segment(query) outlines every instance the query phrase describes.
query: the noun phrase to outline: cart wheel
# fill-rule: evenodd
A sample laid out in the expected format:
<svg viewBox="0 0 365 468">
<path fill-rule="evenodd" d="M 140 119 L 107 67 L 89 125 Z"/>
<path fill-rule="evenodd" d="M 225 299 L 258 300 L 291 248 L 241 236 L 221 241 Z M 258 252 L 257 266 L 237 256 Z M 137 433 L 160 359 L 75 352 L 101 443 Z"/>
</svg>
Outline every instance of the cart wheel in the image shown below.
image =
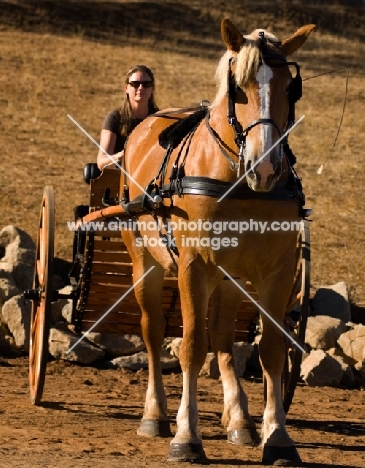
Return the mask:
<svg viewBox="0 0 365 468">
<path fill-rule="evenodd" d="M 310 285 L 310 239 L 309 224 L 307 220 L 303 220 L 303 226 L 299 237 L 300 259 L 300 273 L 299 277 L 300 285 L 299 310 L 298 317 L 293 317 L 296 322 L 296 327 L 290 331 L 298 344 L 302 347 L 304 346 L 305 334 L 309 309 Z M 285 412 L 288 413 L 293 398 L 295 389 L 300 376 L 300 371 L 302 359 L 302 352 L 293 343 L 289 343 L 287 357 L 283 374 L 283 404 Z"/>
<path fill-rule="evenodd" d="M 54 226 L 55 218 L 54 195 L 53 187 L 47 185 L 44 190 L 41 208 L 37 242 L 36 257 L 33 284 L 33 289 L 38 291 L 37 297 L 32 302 L 30 330 L 29 368 L 30 390 L 30 397 L 33 405 L 39 405 L 42 397 L 44 386 L 46 369 L 48 358 L 48 344 L 51 316 L 52 286 L 54 254 Z"/>
</svg>

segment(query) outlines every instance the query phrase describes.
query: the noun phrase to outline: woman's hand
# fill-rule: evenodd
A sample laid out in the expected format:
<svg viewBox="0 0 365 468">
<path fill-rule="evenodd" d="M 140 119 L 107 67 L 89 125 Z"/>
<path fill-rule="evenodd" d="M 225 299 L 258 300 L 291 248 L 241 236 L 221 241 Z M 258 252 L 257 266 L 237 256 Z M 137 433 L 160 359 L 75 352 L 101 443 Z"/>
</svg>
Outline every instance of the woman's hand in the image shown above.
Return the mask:
<svg viewBox="0 0 365 468">
<path fill-rule="evenodd" d="M 123 158 L 124 154 L 124 150 L 121 151 L 117 153 L 113 156 L 115 158 L 115 162 L 121 162 Z"/>
</svg>

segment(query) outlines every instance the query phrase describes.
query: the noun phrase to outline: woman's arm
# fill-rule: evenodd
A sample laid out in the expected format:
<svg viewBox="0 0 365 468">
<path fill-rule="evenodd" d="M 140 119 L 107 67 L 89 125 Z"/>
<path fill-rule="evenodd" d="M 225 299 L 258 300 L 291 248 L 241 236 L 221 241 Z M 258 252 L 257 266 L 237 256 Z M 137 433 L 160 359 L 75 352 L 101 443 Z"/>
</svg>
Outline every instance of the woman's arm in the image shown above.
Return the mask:
<svg viewBox="0 0 365 468">
<path fill-rule="evenodd" d="M 113 160 L 116 162 L 120 161 L 124 153 L 124 151 L 119 152 L 114 154 L 116 143 L 117 137 L 115 133 L 111 132 L 110 130 L 102 129 L 100 139 L 100 146 L 105 150 L 108 155 L 104 153 L 100 148 L 97 157 L 97 164 L 99 169 L 103 170 L 106 165 L 112 164 Z M 109 154 L 112 158 L 112 159 L 108 156 Z"/>
</svg>

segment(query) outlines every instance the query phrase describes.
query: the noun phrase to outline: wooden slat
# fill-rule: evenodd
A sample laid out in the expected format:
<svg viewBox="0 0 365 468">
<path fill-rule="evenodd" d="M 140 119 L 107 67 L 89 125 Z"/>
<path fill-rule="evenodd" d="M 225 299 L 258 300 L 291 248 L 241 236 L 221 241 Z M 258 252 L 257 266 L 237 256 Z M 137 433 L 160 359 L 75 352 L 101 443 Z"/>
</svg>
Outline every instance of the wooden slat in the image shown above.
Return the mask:
<svg viewBox="0 0 365 468">
<path fill-rule="evenodd" d="M 241 341 L 246 342 L 248 341 L 248 337 L 249 333 L 247 332 L 237 332 L 236 330 L 235 337 L 235 341 L 237 342 Z"/>
<path fill-rule="evenodd" d="M 135 322 L 136 320 L 140 320 L 141 312 L 137 304 L 128 304 L 128 307 L 120 307 L 121 303 L 116 306 L 115 310 L 111 310 L 107 316 L 105 317 L 105 321 L 113 323 L 120 321 L 122 324 L 125 319 L 126 323 Z M 90 310 L 86 309 L 83 313 L 84 319 L 96 321 L 100 319 L 105 313 L 109 309 L 106 309 L 99 305 L 99 308 L 94 308 Z M 182 315 L 168 315 L 168 324 L 172 326 L 182 326 Z M 253 320 L 248 319 L 246 320 L 236 320 L 236 329 L 241 330 L 249 329 Z"/>
<path fill-rule="evenodd" d="M 140 324 L 137 319 L 133 324 L 129 316 L 128 321 L 124 319 L 123 323 L 119 321 L 113 322 L 100 321 L 93 329 L 93 332 L 106 333 L 131 334 L 135 334 L 141 336 L 141 329 Z M 173 326 L 169 323 L 164 334 L 168 337 L 183 337 L 183 327 L 178 325 Z M 241 330 L 237 329 L 235 333 L 235 341 L 247 341 L 248 339 L 249 329 L 245 330 Z M 90 327 L 94 325 L 96 321 L 89 320 L 85 319 L 83 322 L 82 330 L 87 331 Z"/>
<path fill-rule="evenodd" d="M 141 313 L 137 313 L 133 314 L 131 313 L 115 312 L 113 311 L 108 314 L 108 316 L 102 320 L 108 323 L 132 324 L 139 324 L 141 319 Z M 99 313 L 94 311 L 84 311 L 83 316 L 83 321 L 90 321 L 95 322 L 99 320 L 103 315 L 103 313 Z"/>
<path fill-rule="evenodd" d="M 91 282 L 94 283 L 111 285 L 115 285 L 115 286 L 128 284 L 131 285 L 133 284 L 132 277 L 129 275 L 122 275 L 108 274 L 92 273 L 91 276 Z"/>
<path fill-rule="evenodd" d="M 171 301 L 174 296 L 176 292 L 174 291 L 163 291 L 161 298 L 163 303 L 171 302 Z M 179 295 L 176 300 L 178 301 L 176 302 L 180 302 L 180 300 Z"/>
<path fill-rule="evenodd" d="M 105 312 L 108 310 L 130 310 L 131 312 L 136 311 L 140 314 L 140 307 L 136 301 L 126 301 L 124 296 L 122 300 L 119 298 L 113 302 L 107 300 L 107 298 L 101 298 L 93 297 L 89 298 L 84 307 L 84 309 L 90 310 L 94 310 L 100 312 Z"/>
<path fill-rule="evenodd" d="M 129 303 L 122 301 L 113 308 L 113 305 L 98 303 L 94 303 L 91 301 L 86 304 L 86 308 L 85 310 L 89 311 L 93 311 L 101 316 L 106 312 L 111 309 L 110 313 L 119 312 L 126 312 L 133 313 L 141 315 L 141 311 L 139 305 L 136 303 Z M 105 318 L 108 320 L 108 317 Z"/>
<path fill-rule="evenodd" d="M 235 320 L 237 324 L 242 323 L 250 323 L 258 319 L 258 315 L 259 316 L 257 311 L 254 311 L 250 314 L 246 314 L 243 316 L 241 316 L 237 315 Z"/>
<path fill-rule="evenodd" d="M 243 316 L 247 313 L 252 313 L 253 311 L 257 311 L 258 313 L 258 310 L 254 304 L 252 303 L 242 303 L 239 309 L 237 314 L 240 316 L 243 315 Z"/>
<path fill-rule="evenodd" d="M 106 230 L 106 232 L 103 228 L 102 230 L 95 231 L 95 236 L 101 238 L 106 238 L 104 239 L 111 238 L 121 238 L 121 231 L 117 230 Z"/>
<path fill-rule="evenodd" d="M 131 278 L 133 271 L 133 267 L 131 263 L 130 264 L 126 263 L 118 263 L 118 264 L 98 262 L 94 262 L 92 263 L 91 272 L 94 273 L 108 273 L 112 272 L 112 273 L 129 275 Z"/>
<path fill-rule="evenodd" d="M 166 328 L 165 335 L 167 337 L 182 337 L 183 335 L 183 328 L 181 327 L 175 327 L 169 326 Z"/>
<path fill-rule="evenodd" d="M 112 302 L 116 300 L 128 291 L 132 286 L 131 282 L 129 282 L 129 278 L 125 276 L 126 280 L 125 282 L 120 281 L 118 285 L 113 284 L 109 284 L 103 283 L 103 284 L 95 282 L 91 284 L 89 292 L 96 294 L 103 297 L 110 297 L 110 301 Z M 132 289 L 129 294 L 135 295 Z"/>
<path fill-rule="evenodd" d="M 103 308 L 107 310 L 114 306 L 117 307 L 122 308 L 132 307 L 134 304 L 138 306 L 137 302 L 136 302 L 134 297 L 129 294 L 127 295 L 121 300 L 122 295 L 119 295 L 114 298 L 114 301 L 110 299 L 107 295 L 103 296 L 96 294 L 97 295 L 92 295 L 88 297 L 84 308 L 92 309 L 93 308 L 97 308 L 97 310 L 101 310 Z M 116 306 L 115 305 L 116 303 L 124 305 L 118 306 L 120 305 Z"/>
<path fill-rule="evenodd" d="M 183 329 L 182 327 L 178 327 L 168 326 L 165 333 L 165 336 L 170 337 L 182 337 L 183 335 Z M 236 331 L 235 337 L 235 341 L 247 341 L 248 339 L 248 331 Z"/>
<path fill-rule="evenodd" d="M 168 288 L 169 287 L 174 288 L 178 288 L 178 279 L 174 277 L 165 277 L 164 280 L 164 287 Z"/>
<path fill-rule="evenodd" d="M 118 239 L 113 238 L 113 240 L 105 240 L 98 238 L 94 240 L 94 251 L 114 251 L 112 252 L 119 251 L 125 252 L 127 253 L 128 251 L 123 241 Z"/>
<path fill-rule="evenodd" d="M 135 293 L 133 289 L 132 283 L 128 280 L 127 276 L 125 281 L 121 280 L 116 284 L 104 282 L 92 283 L 88 296 L 92 293 L 94 295 L 91 297 L 99 297 L 104 299 L 102 300 L 108 300 L 111 304 L 116 301 L 123 296 L 128 292 L 127 297 L 128 296 L 135 298 Z M 129 288 L 130 290 L 128 293 Z"/>
<path fill-rule="evenodd" d="M 115 263 L 126 263 L 130 262 L 130 257 L 128 253 L 129 252 L 112 252 L 94 251 L 93 254 L 93 261 L 101 262 L 106 261 L 104 262 Z"/>
<path fill-rule="evenodd" d="M 92 331 L 99 333 L 111 333 L 115 334 L 116 333 L 121 335 L 126 334 L 133 334 L 141 336 L 141 329 L 138 324 L 132 325 L 121 324 L 113 323 L 112 324 L 102 321 L 95 326 Z M 90 329 L 94 322 L 83 322 L 82 327 L 82 331 L 84 332 Z"/>
</svg>

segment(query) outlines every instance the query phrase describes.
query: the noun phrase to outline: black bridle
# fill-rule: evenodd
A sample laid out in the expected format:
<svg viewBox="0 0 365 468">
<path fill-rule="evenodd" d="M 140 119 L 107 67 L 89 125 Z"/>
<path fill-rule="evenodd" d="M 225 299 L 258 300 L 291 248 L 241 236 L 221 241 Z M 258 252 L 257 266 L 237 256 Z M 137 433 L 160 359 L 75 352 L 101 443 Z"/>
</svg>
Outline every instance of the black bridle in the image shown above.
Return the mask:
<svg viewBox="0 0 365 468">
<path fill-rule="evenodd" d="M 274 126 L 278 132 L 280 137 L 294 124 L 295 118 L 295 104 L 302 96 L 302 82 L 299 65 L 295 62 L 288 62 L 285 56 L 267 53 L 266 42 L 262 31 L 261 36 L 261 43 L 260 47 L 261 53 L 261 61 L 260 66 L 263 62 L 270 67 L 295 66 L 296 70 L 296 75 L 292 80 L 288 88 L 289 109 L 286 129 L 283 130 L 274 119 L 268 118 L 260 118 L 255 120 L 244 128 L 238 120 L 236 116 L 235 109 L 236 95 L 238 86 L 234 75 L 232 72 L 232 67 L 233 57 L 230 58 L 227 76 L 228 120 L 234 131 L 235 137 L 234 139 L 239 149 L 239 157 L 242 158 L 246 144 L 246 138 L 250 130 L 256 126 L 261 124 Z M 287 143 L 287 135 L 281 144 L 281 147 Z M 279 61 L 279 63 L 270 63 L 271 60 Z"/>
</svg>

